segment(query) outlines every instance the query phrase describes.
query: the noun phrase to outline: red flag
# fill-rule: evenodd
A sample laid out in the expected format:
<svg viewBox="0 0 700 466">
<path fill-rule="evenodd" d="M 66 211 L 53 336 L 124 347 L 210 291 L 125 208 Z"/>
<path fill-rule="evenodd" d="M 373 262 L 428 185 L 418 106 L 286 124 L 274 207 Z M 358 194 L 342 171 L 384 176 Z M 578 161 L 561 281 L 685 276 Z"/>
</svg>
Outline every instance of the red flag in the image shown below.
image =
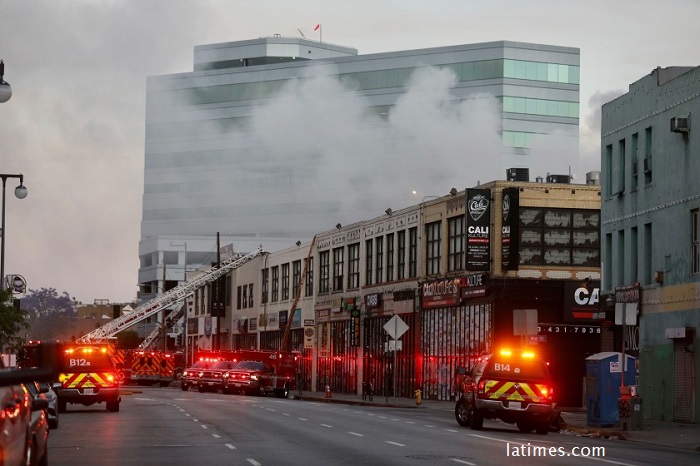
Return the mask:
<svg viewBox="0 0 700 466">
<path fill-rule="evenodd" d="M 320 24 L 317 24 L 314 28 L 313 30 L 316 31 L 320 28 Z"/>
</svg>

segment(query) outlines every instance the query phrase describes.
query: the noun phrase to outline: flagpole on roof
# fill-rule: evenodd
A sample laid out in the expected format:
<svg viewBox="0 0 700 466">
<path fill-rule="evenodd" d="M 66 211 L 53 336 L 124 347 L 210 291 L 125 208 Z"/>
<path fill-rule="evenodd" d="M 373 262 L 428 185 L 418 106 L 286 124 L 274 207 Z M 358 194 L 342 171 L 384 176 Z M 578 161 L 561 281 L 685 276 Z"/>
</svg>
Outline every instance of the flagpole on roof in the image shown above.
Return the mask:
<svg viewBox="0 0 700 466">
<path fill-rule="evenodd" d="M 322 44 L 322 25 L 319 23 L 315 26 L 314 31 L 318 30 L 319 32 L 319 40 Z"/>
</svg>

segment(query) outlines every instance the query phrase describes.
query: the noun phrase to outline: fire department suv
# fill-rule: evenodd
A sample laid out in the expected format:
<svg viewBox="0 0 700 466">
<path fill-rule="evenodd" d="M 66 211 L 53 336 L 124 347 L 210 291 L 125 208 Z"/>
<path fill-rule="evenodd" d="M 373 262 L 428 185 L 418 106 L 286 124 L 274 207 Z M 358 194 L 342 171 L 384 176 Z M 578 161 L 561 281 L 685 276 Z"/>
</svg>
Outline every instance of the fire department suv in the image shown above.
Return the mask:
<svg viewBox="0 0 700 466">
<path fill-rule="evenodd" d="M 499 354 L 489 355 L 482 358 L 471 371 L 466 372 L 462 385 L 462 395 L 455 407 L 456 420 L 462 426 L 468 426 L 475 430 L 482 429 L 484 418 L 491 419 L 497 418 L 507 423 L 515 423 L 522 432 L 529 432 L 535 429 L 538 434 L 546 435 L 549 431 L 550 419 L 553 409 L 553 390 L 551 380 L 546 363 L 529 351 L 517 351 L 503 350 Z"/>
<path fill-rule="evenodd" d="M 78 345 L 65 348 L 63 357 L 64 371 L 59 377 L 59 382 L 54 384 L 53 387 L 57 394 L 59 412 L 65 412 L 67 403 L 73 403 L 87 405 L 104 402 L 108 411 L 113 412 L 118 412 L 120 403 L 119 384 L 119 377 L 117 369 L 111 357 L 108 346 L 92 345 Z"/>
<path fill-rule="evenodd" d="M 286 398 L 291 390 L 296 389 L 296 375 L 298 370 L 299 354 L 290 352 L 281 352 L 261 350 L 241 350 L 240 355 L 240 361 L 233 369 L 226 372 L 222 375 L 223 384 L 222 393 L 231 393 L 243 391 L 247 394 L 253 394 L 263 396 L 269 393 L 274 393 L 279 397 Z"/>
</svg>

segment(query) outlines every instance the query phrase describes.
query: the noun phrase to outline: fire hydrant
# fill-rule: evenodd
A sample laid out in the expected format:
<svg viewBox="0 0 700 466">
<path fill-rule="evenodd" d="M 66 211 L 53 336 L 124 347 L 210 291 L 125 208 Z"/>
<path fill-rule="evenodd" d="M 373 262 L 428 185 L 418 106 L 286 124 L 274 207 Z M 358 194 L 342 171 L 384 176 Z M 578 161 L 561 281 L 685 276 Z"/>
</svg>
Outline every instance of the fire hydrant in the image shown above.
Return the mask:
<svg viewBox="0 0 700 466">
<path fill-rule="evenodd" d="M 326 386 L 326 398 L 331 398 L 331 391 L 330 386 L 328 383 Z"/>
<path fill-rule="evenodd" d="M 415 392 L 415 400 L 417 405 L 421 405 L 422 403 L 422 392 L 420 389 L 416 389 Z"/>
</svg>

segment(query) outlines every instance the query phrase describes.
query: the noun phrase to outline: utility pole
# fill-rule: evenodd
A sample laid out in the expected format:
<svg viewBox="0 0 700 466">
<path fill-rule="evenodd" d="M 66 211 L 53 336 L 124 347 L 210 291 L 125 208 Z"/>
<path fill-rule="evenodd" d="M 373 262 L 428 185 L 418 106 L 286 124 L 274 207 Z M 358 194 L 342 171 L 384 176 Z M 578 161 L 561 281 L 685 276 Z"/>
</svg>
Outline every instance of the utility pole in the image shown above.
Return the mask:
<svg viewBox="0 0 700 466">
<path fill-rule="evenodd" d="M 220 321 L 221 313 L 223 312 L 221 298 L 221 282 L 225 278 L 221 277 L 214 281 L 215 291 L 214 295 L 216 310 L 217 308 L 216 321 L 216 345 L 214 349 L 221 350 L 221 342 Z M 217 254 L 216 265 L 217 269 L 221 267 L 220 239 L 220 234 L 221 233 L 217 232 L 216 240 Z"/>
</svg>

